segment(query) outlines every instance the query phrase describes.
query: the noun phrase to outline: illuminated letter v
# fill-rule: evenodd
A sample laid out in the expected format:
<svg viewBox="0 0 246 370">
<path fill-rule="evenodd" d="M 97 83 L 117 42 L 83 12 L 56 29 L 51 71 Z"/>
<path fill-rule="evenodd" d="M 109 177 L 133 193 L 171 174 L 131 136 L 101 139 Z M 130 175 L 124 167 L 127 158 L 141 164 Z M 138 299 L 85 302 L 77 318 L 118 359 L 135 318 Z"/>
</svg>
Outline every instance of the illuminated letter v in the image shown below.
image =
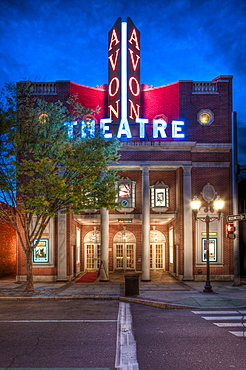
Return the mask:
<svg viewBox="0 0 246 370">
<path fill-rule="evenodd" d="M 134 71 L 136 71 L 138 64 L 138 60 L 139 62 L 140 56 L 138 55 L 136 55 L 136 59 L 134 62 L 134 53 L 129 47 L 128 51 L 129 49 L 131 60 L 132 66 Z"/>
<path fill-rule="evenodd" d="M 114 71 L 115 71 L 118 59 L 119 50 L 121 49 L 117 49 L 115 53 L 115 56 L 114 60 L 113 61 L 113 56 L 114 54 L 111 54 L 109 57 L 110 63 L 113 70 Z"/>
</svg>

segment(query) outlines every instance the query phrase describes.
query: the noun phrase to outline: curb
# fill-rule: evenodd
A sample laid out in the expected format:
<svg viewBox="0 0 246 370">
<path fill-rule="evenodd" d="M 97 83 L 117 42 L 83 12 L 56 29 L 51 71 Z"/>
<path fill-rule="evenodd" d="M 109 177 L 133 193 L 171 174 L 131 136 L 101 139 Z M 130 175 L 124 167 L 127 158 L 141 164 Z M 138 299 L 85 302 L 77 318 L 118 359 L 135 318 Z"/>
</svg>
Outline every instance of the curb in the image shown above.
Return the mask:
<svg viewBox="0 0 246 370">
<path fill-rule="evenodd" d="M 28 301 L 33 300 L 31 301 L 45 300 L 49 301 L 68 300 L 112 300 L 125 302 L 139 304 L 158 308 L 167 309 L 203 309 L 207 310 L 212 309 L 219 309 L 223 310 L 230 309 L 245 309 L 246 307 L 245 305 L 241 306 L 221 306 L 223 307 L 215 306 L 216 307 L 210 306 L 198 306 L 177 304 L 173 304 L 170 302 L 166 302 L 154 301 L 150 299 L 143 299 L 136 296 L 102 295 L 72 295 L 68 296 L 36 296 L 32 297 L 28 296 L 29 297 L 17 296 L 13 297 L 5 296 L 0 296 L 0 301 L 6 300 L 7 301 Z"/>
<path fill-rule="evenodd" d="M 55 301 L 62 300 L 113 300 L 126 302 L 140 304 L 153 307 L 167 309 L 196 309 L 202 307 L 183 305 L 179 305 L 170 303 L 166 303 L 155 301 L 144 299 L 140 299 L 136 297 L 111 296 L 95 295 L 78 296 L 72 295 L 74 296 L 64 296 L 60 297 L 56 296 L 48 297 L 43 297 L 39 296 L 33 297 L 0 297 L 0 301 L 6 300 L 7 301 L 27 301 L 34 300 L 32 301 L 45 300 Z"/>
<path fill-rule="evenodd" d="M 169 303 L 167 303 L 155 301 L 144 299 L 125 297 L 119 297 L 119 300 L 122 301 L 132 303 L 140 304 L 153 307 L 167 309 L 196 309 L 199 307 L 195 306 L 181 305 Z"/>
</svg>

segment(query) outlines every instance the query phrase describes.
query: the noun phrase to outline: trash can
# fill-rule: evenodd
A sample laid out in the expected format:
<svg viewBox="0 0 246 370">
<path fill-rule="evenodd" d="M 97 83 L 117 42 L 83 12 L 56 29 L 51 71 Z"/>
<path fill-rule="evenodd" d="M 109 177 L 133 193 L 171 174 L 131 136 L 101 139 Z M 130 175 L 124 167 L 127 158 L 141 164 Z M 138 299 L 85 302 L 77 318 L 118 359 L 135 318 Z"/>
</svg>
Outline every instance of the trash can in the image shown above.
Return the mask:
<svg viewBox="0 0 246 370">
<path fill-rule="evenodd" d="M 125 296 L 139 295 L 139 274 L 126 274 L 125 277 Z"/>
</svg>

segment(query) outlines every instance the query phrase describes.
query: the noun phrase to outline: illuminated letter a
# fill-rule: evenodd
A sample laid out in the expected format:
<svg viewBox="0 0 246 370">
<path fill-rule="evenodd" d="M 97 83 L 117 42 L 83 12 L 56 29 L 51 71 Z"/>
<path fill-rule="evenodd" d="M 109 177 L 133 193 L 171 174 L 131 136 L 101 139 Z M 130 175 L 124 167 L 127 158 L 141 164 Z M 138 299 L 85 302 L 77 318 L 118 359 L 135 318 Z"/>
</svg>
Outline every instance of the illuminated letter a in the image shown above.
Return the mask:
<svg viewBox="0 0 246 370">
<path fill-rule="evenodd" d="M 112 50 L 112 46 L 114 42 L 116 46 L 120 41 L 119 40 L 115 29 L 114 28 L 111 35 L 110 46 L 109 44 L 109 49 L 108 49 L 109 51 Z"/>
</svg>

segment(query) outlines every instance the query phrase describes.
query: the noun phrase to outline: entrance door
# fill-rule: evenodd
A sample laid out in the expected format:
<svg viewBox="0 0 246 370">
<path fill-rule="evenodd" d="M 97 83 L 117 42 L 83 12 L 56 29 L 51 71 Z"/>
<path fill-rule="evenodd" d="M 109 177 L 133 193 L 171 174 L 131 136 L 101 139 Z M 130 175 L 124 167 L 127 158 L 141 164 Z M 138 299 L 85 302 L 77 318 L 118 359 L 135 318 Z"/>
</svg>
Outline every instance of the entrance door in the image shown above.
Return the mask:
<svg viewBox="0 0 246 370">
<path fill-rule="evenodd" d="M 86 264 L 85 269 L 88 270 L 98 270 L 100 266 L 100 245 L 98 244 L 94 243 L 92 244 L 86 244 Z"/>
<path fill-rule="evenodd" d="M 130 269 L 134 269 L 135 263 L 135 259 L 134 246 L 133 244 L 123 243 L 121 244 L 116 244 L 116 269 L 121 269 L 125 270 Z"/>
<path fill-rule="evenodd" d="M 136 261 L 136 241 L 135 237 L 133 233 L 123 228 L 123 230 L 118 232 L 114 237 L 114 269 L 129 270 L 135 270 L 136 266 L 135 259 Z"/>
<path fill-rule="evenodd" d="M 100 233 L 95 226 L 93 231 L 89 231 L 85 236 L 84 241 L 84 262 L 85 262 L 84 266 L 84 270 L 98 270 L 100 266 Z"/>
<path fill-rule="evenodd" d="M 164 264 L 163 262 L 164 258 L 163 257 L 164 245 L 161 243 L 154 243 L 150 244 L 150 268 L 153 269 L 162 269 L 164 268 Z"/>
<path fill-rule="evenodd" d="M 150 232 L 150 268 L 153 269 L 165 269 L 165 244 L 166 246 L 165 238 L 164 234 L 156 229 L 154 226 L 152 231 L 151 229 Z"/>
</svg>

